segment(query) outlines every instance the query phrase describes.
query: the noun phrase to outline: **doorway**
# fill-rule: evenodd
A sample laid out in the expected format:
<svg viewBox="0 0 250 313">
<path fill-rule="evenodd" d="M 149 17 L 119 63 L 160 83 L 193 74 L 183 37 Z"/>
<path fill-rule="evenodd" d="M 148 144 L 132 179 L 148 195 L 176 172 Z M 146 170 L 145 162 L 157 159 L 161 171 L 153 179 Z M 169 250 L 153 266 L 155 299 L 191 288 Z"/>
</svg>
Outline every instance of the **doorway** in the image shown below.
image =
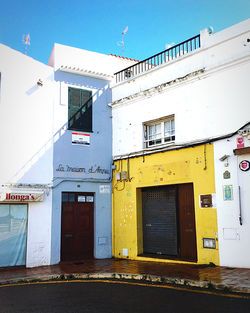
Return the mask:
<svg viewBox="0 0 250 313">
<path fill-rule="evenodd" d="M 187 184 L 183 184 L 143 188 L 142 191 L 142 212 L 143 234 L 143 255 L 153 257 L 171 258 L 192 261 L 197 261 L 196 235 L 193 184 L 189 183 Z"/>
<path fill-rule="evenodd" d="M 61 261 L 69 261 L 85 259 L 89 258 L 93 258 L 94 246 L 94 194 L 92 193 L 66 192 L 62 192 L 62 207 L 61 230 Z"/>
</svg>

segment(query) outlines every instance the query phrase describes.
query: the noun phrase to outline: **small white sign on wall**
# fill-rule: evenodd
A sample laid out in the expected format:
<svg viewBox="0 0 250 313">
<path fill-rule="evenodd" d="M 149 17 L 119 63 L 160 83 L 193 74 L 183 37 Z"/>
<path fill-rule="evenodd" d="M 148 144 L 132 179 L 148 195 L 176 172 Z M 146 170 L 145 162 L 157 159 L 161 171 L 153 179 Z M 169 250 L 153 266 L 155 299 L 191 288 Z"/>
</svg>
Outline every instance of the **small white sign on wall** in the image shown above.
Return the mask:
<svg viewBox="0 0 250 313">
<path fill-rule="evenodd" d="M 72 145 L 82 145 L 89 146 L 90 144 L 90 134 L 83 133 L 77 132 L 72 132 Z"/>
<path fill-rule="evenodd" d="M 110 185 L 100 185 L 99 188 L 99 192 L 103 194 L 109 194 L 110 192 Z"/>
</svg>

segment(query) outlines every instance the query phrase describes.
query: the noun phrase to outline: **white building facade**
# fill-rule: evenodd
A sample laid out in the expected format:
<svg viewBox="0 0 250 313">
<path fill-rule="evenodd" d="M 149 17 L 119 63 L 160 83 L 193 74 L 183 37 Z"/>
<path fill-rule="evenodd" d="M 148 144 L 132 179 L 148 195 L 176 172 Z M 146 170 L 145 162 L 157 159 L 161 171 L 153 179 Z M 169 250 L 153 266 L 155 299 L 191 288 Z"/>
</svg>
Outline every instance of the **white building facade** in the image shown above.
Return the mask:
<svg viewBox="0 0 250 313">
<path fill-rule="evenodd" d="M 114 173 L 113 242 L 114 240 L 113 254 L 117 257 L 144 260 L 207 263 L 229 266 L 249 267 L 248 231 L 249 217 L 246 206 L 249 196 L 247 190 L 250 183 L 248 171 L 239 170 L 240 161 L 248 161 L 249 154 L 234 155 L 236 138 L 231 136 L 249 121 L 250 113 L 249 99 L 250 95 L 250 19 L 249 19 L 215 34 L 206 29 L 196 36 L 169 49 L 116 73 L 116 81 L 112 86 L 113 156 L 116 166 Z M 175 217 L 163 223 L 165 210 L 159 200 L 162 196 L 169 198 L 170 215 Z M 230 178 L 227 180 L 223 178 L 224 167 L 223 162 L 219 160 L 224 154 L 228 155 Z M 189 227 L 184 223 L 189 217 L 181 215 L 193 200 L 192 219 Z M 224 192 L 230 193 L 231 185 L 235 196 L 231 199 L 223 199 L 223 186 L 229 186 Z M 189 188 L 190 199 L 185 202 L 184 197 L 173 200 L 183 193 L 183 187 Z M 240 186 L 241 194 L 242 225 L 238 225 L 239 221 L 239 205 L 238 186 Z M 158 248 L 155 238 L 157 233 L 160 241 L 165 238 Z M 158 208 L 159 214 L 154 213 L 153 207 Z M 245 137 L 245 147 L 250 142 Z M 174 239 L 168 239 L 169 232 Z M 193 250 L 192 256 L 187 252 Z M 191 232 L 190 240 L 186 240 Z"/>
</svg>

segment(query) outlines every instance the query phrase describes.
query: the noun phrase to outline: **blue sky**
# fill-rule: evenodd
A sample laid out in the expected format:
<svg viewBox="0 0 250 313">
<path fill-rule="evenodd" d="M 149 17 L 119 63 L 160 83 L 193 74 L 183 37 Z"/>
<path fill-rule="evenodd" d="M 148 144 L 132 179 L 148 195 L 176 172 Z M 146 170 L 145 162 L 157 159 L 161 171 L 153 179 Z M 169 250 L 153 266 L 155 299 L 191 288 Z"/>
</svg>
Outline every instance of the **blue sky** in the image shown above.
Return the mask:
<svg viewBox="0 0 250 313">
<path fill-rule="evenodd" d="M 121 55 L 121 47 L 117 44 L 121 39 L 122 32 L 128 25 L 128 31 L 124 37 L 124 56 L 141 60 L 165 49 L 167 44 L 178 43 L 198 34 L 200 30 L 212 25 L 215 33 L 250 17 L 250 0 L 143 0 L 109 0 L 105 1 L 97 0 L 45 0 L 41 1 L 29 0 L 11 0 L 5 1 L 1 0 L 0 21 L 0 42 L 24 53 L 24 45 L 22 41 L 23 34 L 30 34 L 31 44 L 28 49 L 28 56 L 47 64 L 54 42 L 107 54 L 111 53 Z"/>
</svg>

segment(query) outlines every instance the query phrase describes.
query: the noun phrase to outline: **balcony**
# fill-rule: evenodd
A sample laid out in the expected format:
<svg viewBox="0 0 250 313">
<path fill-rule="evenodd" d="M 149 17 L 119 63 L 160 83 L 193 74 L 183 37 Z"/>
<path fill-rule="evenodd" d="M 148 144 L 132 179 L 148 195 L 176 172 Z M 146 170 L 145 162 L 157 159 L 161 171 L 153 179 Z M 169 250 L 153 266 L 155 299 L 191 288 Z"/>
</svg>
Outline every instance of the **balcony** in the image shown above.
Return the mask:
<svg viewBox="0 0 250 313">
<path fill-rule="evenodd" d="M 115 73 L 116 83 L 122 82 L 139 75 L 166 63 L 189 53 L 199 48 L 200 48 L 200 35 L 197 35 L 168 49 L 163 51 L 148 58 L 136 64 L 126 68 L 119 72 Z"/>
</svg>

